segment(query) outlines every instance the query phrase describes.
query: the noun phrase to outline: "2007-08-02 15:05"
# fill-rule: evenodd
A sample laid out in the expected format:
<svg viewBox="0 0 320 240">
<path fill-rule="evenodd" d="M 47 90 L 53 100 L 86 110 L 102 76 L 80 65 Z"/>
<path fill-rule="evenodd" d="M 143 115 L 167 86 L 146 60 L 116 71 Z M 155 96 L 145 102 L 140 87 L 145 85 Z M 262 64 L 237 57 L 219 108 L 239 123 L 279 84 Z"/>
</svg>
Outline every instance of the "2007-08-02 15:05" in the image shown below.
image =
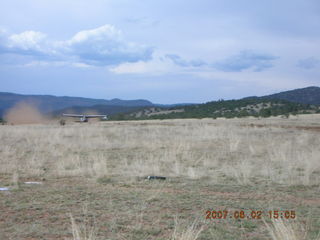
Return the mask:
<svg viewBox="0 0 320 240">
<path fill-rule="evenodd" d="M 247 211 L 241 210 L 232 211 L 224 210 L 207 210 L 205 214 L 206 214 L 206 219 L 225 219 L 229 218 L 238 219 L 261 219 L 264 217 L 268 217 L 271 219 L 295 219 L 296 217 L 296 212 L 293 210 L 271 210 L 267 211 L 257 210 L 251 210 Z"/>
</svg>

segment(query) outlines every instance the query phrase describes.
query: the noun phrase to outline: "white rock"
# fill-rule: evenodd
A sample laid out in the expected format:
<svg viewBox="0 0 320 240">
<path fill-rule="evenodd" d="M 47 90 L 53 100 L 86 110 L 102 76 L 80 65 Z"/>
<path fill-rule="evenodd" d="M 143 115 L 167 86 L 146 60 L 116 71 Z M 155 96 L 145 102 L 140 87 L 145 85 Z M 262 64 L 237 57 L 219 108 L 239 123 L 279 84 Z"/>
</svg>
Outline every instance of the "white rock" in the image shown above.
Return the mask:
<svg viewBox="0 0 320 240">
<path fill-rule="evenodd" d="M 23 182 L 26 184 L 42 184 L 42 182 Z"/>
</svg>

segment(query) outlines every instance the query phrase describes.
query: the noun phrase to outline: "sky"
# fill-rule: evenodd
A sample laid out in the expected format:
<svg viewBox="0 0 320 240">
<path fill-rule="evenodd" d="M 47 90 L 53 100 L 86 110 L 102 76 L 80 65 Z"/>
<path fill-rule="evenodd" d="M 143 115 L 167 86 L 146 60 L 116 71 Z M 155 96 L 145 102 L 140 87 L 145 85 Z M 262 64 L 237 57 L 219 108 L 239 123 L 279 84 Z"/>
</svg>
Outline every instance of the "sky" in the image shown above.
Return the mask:
<svg viewBox="0 0 320 240">
<path fill-rule="evenodd" d="M 117 98 L 124 99 L 147 99 L 155 103 L 199 103 L 223 99 L 236 99 L 249 96 L 259 96 L 309 86 L 320 86 L 320 0 L 314 0 L 166 0 L 11 0 L 2 1 L 0 11 L 0 92 L 11 92 L 25 94 L 45 94 L 61 96 L 76 96 L 107 99 Z"/>
</svg>

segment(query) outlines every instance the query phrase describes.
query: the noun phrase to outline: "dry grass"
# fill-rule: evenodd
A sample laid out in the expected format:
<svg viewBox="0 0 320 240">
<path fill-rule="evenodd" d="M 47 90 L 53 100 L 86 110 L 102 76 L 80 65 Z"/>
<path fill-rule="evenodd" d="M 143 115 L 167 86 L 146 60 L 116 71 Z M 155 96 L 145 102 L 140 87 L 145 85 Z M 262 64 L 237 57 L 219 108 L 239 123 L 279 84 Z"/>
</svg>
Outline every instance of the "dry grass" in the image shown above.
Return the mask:
<svg viewBox="0 0 320 240">
<path fill-rule="evenodd" d="M 81 219 L 75 219 L 72 213 L 69 213 L 71 224 L 71 226 L 72 238 L 67 238 L 64 240 L 97 240 L 96 235 L 94 219 L 91 219 L 88 213 L 88 204 L 86 204 L 82 206 L 82 210 Z"/>
<path fill-rule="evenodd" d="M 200 224 L 196 221 L 195 221 L 190 225 L 186 227 L 181 226 L 177 218 L 175 218 L 175 227 L 172 235 L 171 240 L 197 240 L 200 234 L 203 230 L 203 226 L 201 227 L 197 226 Z"/>
<path fill-rule="evenodd" d="M 95 240 L 95 234 L 94 227 L 89 227 L 85 224 L 87 223 L 77 224 L 72 214 L 70 214 L 71 223 L 72 239 L 75 240 Z"/>
<path fill-rule="evenodd" d="M 266 226 L 270 236 L 273 240 L 305 240 L 310 239 L 308 236 L 308 224 L 304 225 L 294 222 L 287 221 L 282 218 L 278 218 L 280 219 L 271 219 L 271 223 L 267 223 L 265 220 L 264 223 Z M 316 236 L 311 239 L 315 240 L 320 240 L 320 230 L 319 232 Z"/>
<path fill-rule="evenodd" d="M 319 190 L 320 174 L 320 132 L 307 128 L 317 126 L 320 118 L 316 115 L 302 117 L 287 119 L 273 118 L 260 120 L 252 119 L 214 120 L 210 119 L 196 120 L 135 121 L 129 122 L 105 122 L 88 124 L 46 125 L 32 125 L 0 126 L 0 180 L 16 189 L 15 200 L 10 202 L 4 198 L 0 203 L 0 210 L 23 208 L 25 199 L 32 193 L 43 194 L 43 199 L 37 199 L 47 208 L 49 203 L 63 213 L 62 219 L 71 218 L 72 234 L 66 239 L 105 239 L 102 232 L 108 232 L 109 239 L 138 239 L 233 239 L 235 233 L 240 239 L 255 239 L 254 232 L 261 238 L 264 229 L 260 223 L 248 222 L 241 237 L 232 228 L 244 226 L 228 221 L 230 228 L 211 223 L 190 224 L 197 215 L 202 215 L 209 208 L 253 209 L 300 208 L 301 220 L 313 211 L 317 211 L 319 197 L 314 194 Z M 76 221 L 75 215 L 68 216 L 67 212 L 79 211 L 74 207 L 79 205 L 78 199 L 88 199 L 97 206 L 91 206 L 94 217 L 103 219 L 94 230 Z M 274 227 L 269 226 L 270 233 L 278 237 L 273 239 L 286 239 L 275 233 L 283 230 L 290 235 L 292 230 L 283 222 L 274 222 Z M 141 178 L 148 175 L 162 175 L 168 177 L 168 181 L 161 183 L 154 182 L 146 184 Z M 46 184 L 33 190 L 20 185 L 25 180 L 44 180 Z M 57 188 L 61 197 L 59 205 L 45 197 L 56 196 Z M 185 220 L 183 224 L 173 221 L 174 214 Z M 67 230 L 59 228 L 57 235 L 65 236 Z M 317 219 L 312 228 L 320 225 Z M 16 218 L 12 218 L 12 224 L 17 223 Z M 259 127 L 249 124 L 259 124 L 265 127 Z M 11 231 L 20 236 L 16 229 Z M 8 227 L 5 233 L 11 232 Z M 129 211 L 123 215 L 121 211 Z"/>
<path fill-rule="evenodd" d="M 281 219 L 272 219 L 272 225 L 265 223 L 269 232 L 269 233 L 272 238 L 272 240 L 302 240 L 306 239 L 306 234 L 304 228 L 297 230 L 297 226 L 294 227 L 293 224 L 291 224 Z"/>
<path fill-rule="evenodd" d="M 223 182 L 228 177 L 236 179 L 239 184 L 249 185 L 253 180 L 261 180 L 291 185 L 311 185 L 319 182 L 320 160 L 320 140 L 318 132 L 295 130 L 289 130 L 282 128 L 263 128 L 239 127 L 240 121 L 231 121 L 227 122 L 208 120 L 176 120 L 172 121 L 132 122 L 111 123 L 86 125 L 72 125 L 61 127 L 52 125 L 46 126 L 36 125 L 32 126 L 2 126 L 0 134 L 0 162 L 1 166 L 0 173 L 11 174 L 19 173 L 24 176 L 42 176 L 46 177 L 81 176 L 100 177 L 114 175 L 133 177 L 154 174 L 176 177 L 186 177 L 194 179 L 205 177 L 209 177 L 216 181 Z"/>
</svg>

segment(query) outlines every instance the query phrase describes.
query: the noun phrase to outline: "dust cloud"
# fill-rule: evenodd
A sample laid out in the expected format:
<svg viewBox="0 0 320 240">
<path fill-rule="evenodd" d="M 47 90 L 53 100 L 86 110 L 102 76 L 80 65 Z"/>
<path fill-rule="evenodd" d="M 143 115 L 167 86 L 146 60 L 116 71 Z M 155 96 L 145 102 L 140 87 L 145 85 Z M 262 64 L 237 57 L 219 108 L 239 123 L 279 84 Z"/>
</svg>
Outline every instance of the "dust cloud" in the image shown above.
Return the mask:
<svg viewBox="0 0 320 240">
<path fill-rule="evenodd" d="M 36 105 L 28 102 L 19 102 L 10 109 L 8 111 L 5 115 L 4 118 L 7 123 L 12 124 L 30 124 L 43 123 L 48 121 L 48 119 L 42 114 L 40 112 L 37 108 Z"/>
</svg>

